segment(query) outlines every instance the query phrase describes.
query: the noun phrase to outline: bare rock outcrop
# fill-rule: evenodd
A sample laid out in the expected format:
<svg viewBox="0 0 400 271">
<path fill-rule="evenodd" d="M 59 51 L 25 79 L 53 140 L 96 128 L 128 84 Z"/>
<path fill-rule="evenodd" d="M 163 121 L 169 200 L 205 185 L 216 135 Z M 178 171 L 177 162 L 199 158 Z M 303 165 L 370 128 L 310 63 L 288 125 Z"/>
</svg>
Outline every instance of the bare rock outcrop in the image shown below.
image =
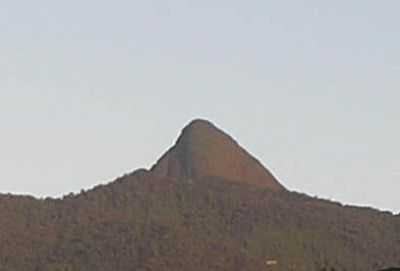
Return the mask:
<svg viewBox="0 0 400 271">
<path fill-rule="evenodd" d="M 208 121 L 198 119 L 193 121 L 184 128 L 175 145 L 166 152 L 151 169 L 153 173 L 159 176 L 166 177 L 188 179 L 199 179 L 203 177 L 220 177 L 234 182 L 238 182 L 265 187 L 275 191 L 281 191 L 286 190 L 271 173 L 256 159 L 239 145 L 235 140 Z"/>
</svg>

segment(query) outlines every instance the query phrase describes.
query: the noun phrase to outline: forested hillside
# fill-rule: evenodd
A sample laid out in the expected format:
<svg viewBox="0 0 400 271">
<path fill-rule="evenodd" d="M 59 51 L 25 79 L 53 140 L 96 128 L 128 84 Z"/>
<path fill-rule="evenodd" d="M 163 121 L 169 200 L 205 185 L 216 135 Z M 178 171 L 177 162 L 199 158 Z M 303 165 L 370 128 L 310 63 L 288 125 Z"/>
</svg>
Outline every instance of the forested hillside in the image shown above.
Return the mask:
<svg viewBox="0 0 400 271">
<path fill-rule="evenodd" d="M 319 200 L 291 192 L 277 193 L 215 178 L 200 179 L 191 183 L 167 178 L 161 179 L 146 171 L 140 171 L 122 178 L 111 184 L 59 200 L 38 200 L 28 197 L 0 196 L 0 271 L 60 270 L 248 270 L 265 270 L 267 260 L 277 261 L 275 270 L 376 270 L 385 267 L 400 265 L 400 217 L 366 208 L 343 207 L 337 203 Z"/>
<path fill-rule="evenodd" d="M 290 270 L 309 271 L 373 271 L 400 265 L 400 217 L 370 208 L 351 207 L 289 191 L 282 186 L 271 173 L 262 171 L 262 165 L 243 150 L 231 139 L 208 123 L 198 122 L 185 130 L 175 146 L 150 170 L 138 170 L 109 183 L 75 195 L 71 194 L 60 199 L 37 199 L 25 196 L 0 195 L 0 271 L 111 271 L 158 270 L 168 271 L 241 270 L 255 271 L 264 270 L 286 271 Z M 224 152 L 216 150 L 222 143 Z"/>
</svg>

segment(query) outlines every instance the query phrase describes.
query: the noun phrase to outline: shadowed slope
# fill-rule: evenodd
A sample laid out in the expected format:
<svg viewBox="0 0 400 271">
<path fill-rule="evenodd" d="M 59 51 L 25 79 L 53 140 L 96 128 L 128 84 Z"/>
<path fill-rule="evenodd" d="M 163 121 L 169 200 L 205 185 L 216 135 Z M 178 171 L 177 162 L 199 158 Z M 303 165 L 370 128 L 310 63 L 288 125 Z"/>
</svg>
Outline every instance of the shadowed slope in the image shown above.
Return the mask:
<svg viewBox="0 0 400 271">
<path fill-rule="evenodd" d="M 220 177 L 230 181 L 251 184 L 269 188 L 275 191 L 281 191 L 286 190 L 269 171 L 257 160 L 236 143 L 236 141 L 209 122 L 204 120 L 194 120 L 187 126 L 183 130 L 175 145 L 166 153 L 161 157 L 157 164 L 153 166 L 152 170 L 156 175 L 164 177 L 198 179 L 202 177 Z"/>
</svg>

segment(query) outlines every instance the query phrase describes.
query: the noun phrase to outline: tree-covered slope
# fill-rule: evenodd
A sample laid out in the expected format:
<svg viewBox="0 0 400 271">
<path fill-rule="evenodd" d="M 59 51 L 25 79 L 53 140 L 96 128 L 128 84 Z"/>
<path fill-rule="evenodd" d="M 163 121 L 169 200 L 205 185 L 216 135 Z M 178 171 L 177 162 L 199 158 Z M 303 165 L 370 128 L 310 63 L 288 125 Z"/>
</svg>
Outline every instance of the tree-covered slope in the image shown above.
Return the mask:
<svg viewBox="0 0 400 271">
<path fill-rule="evenodd" d="M 208 121 L 196 120 L 185 127 L 175 145 L 160 158 L 150 171 L 140 170 L 118 179 L 112 183 L 60 199 L 36 199 L 32 197 L 0 195 L 0 271 L 130 271 L 143 270 L 184 271 L 224 270 L 325 271 L 341 270 L 352 271 L 373 271 L 394 266 L 400 266 L 400 217 L 368 208 L 345 207 L 340 204 L 289 191 L 257 160 L 228 135 Z"/>
<path fill-rule="evenodd" d="M 390 214 L 364 208 L 344 207 L 338 204 L 287 191 L 278 193 L 252 186 L 234 183 L 220 178 L 206 177 L 189 181 L 182 179 L 160 178 L 149 172 L 142 170 L 122 178 L 111 184 L 59 200 L 43 200 L 6 196 L 0 197 L 0 270 L 11 271 L 50 270 L 246 270 L 317 270 L 376 270 L 386 267 L 400 265 L 400 219 Z M 266 261 L 276 261 L 275 265 L 268 267 Z"/>
</svg>

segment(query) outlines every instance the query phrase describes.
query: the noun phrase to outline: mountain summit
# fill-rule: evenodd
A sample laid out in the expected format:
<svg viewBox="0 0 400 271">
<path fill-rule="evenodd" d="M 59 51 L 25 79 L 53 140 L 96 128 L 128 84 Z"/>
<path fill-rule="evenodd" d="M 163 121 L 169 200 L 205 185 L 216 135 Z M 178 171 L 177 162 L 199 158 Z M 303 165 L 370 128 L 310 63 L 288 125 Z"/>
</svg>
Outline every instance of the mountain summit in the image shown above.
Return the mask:
<svg viewBox="0 0 400 271">
<path fill-rule="evenodd" d="M 277 180 L 261 163 L 245 150 L 231 137 L 207 120 L 196 119 L 190 123 L 184 128 L 175 145 L 166 152 L 151 169 L 153 173 L 162 177 L 168 177 L 182 179 L 198 179 L 204 177 L 218 177 L 230 181 L 250 184 L 269 188 L 274 191 L 281 191 L 285 189 Z"/>
<path fill-rule="evenodd" d="M 27 196 L 16 196 L 0 193 L 0 271 L 93 271 L 125 271 L 129 270 L 152 271 L 258 271 L 262 270 L 289 271 L 363 271 L 384 270 L 391 266 L 400 266 L 400 217 L 386 212 L 380 212 L 371 208 L 348 206 L 286 190 L 260 163 L 242 148 L 229 136 L 208 121 L 196 120 L 184 128 L 175 145 L 159 161 L 151 170 L 138 170 L 125 175 L 106 185 L 100 185 L 78 194 L 69 194 L 60 199 L 37 199 Z"/>
</svg>

